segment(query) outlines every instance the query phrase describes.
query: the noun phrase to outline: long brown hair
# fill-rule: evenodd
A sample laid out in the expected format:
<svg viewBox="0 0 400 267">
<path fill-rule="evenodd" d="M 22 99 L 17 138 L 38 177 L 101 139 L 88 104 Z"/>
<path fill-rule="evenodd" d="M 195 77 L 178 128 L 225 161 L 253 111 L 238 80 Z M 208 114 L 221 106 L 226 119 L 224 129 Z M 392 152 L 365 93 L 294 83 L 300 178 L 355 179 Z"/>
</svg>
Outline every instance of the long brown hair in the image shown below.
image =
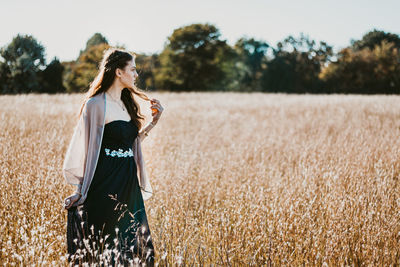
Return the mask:
<svg viewBox="0 0 400 267">
<path fill-rule="evenodd" d="M 79 112 L 78 117 L 81 115 L 84 105 L 89 98 L 101 93 L 107 91 L 112 84 L 115 78 L 115 70 L 118 68 L 123 69 L 131 60 L 136 58 L 136 53 L 130 53 L 122 49 L 110 47 L 104 51 L 102 60 L 99 66 L 99 71 L 94 80 L 90 83 L 90 87 L 85 96 Z M 133 93 L 145 100 L 150 101 L 149 97 L 134 85 L 132 88 L 124 88 L 121 93 L 121 98 L 132 120 L 139 129 L 141 129 L 144 119 L 143 115 L 140 112 L 140 105 L 134 100 Z"/>
</svg>

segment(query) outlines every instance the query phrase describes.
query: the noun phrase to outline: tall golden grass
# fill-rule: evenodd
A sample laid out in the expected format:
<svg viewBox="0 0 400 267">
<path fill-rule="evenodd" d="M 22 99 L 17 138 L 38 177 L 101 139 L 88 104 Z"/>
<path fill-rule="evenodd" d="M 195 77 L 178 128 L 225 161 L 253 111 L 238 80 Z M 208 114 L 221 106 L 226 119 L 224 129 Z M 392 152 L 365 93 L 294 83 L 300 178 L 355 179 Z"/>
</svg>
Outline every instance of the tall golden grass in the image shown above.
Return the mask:
<svg viewBox="0 0 400 267">
<path fill-rule="evenodd" d="M 399 265 L 400 261 L 400 96 L 320 95 L 297 95 L 249 93 L 153 93 L 152 97 L 159 99 L 165 109 L 161 119 L 142 145 L 148 173 L 155 193 L 145 204 L 156 252 L 156 263 L 160 266 L 194 265 L 315 266 Z M 0 265 L 66 266 L 66 212 L 62 207 L 63 199 L 74 190 L 66 184 L 61 173 L 62 163 L 74 125 L 73 117 L 79 106 L 83 95 L 30 95 L 0 96 L 0 156 Z M 150 109 L 146 106 L 145 115 L 150 119 Z"/>
</svg>

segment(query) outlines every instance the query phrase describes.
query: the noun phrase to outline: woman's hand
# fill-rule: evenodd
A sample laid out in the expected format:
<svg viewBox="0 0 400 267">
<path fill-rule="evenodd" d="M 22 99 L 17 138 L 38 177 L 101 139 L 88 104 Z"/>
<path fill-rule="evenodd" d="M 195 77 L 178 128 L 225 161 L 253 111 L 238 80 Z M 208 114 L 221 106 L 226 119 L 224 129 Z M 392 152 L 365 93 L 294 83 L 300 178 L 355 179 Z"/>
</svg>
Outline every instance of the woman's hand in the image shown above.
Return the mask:
<svg viewBox="0 0 400 267">
<path fill-rule="evenodd" d="M 153 112 L 152 113 L 153 118 L 153 122 L 156 123 L 160 117 L 164 109 L 163 108 L 161 105 L 159 100 L 153 98 L 150 102 L 152 103 L 151 108 Z"/>
<path fill-rule="evenodd" d="M 66 198 L 64 201 L 64 207 L 65 209 L 69 209 L 73 204 L 74 203 L 80 199 L 81 195 L 80 193 L 76 192 Z"/>
</svg>

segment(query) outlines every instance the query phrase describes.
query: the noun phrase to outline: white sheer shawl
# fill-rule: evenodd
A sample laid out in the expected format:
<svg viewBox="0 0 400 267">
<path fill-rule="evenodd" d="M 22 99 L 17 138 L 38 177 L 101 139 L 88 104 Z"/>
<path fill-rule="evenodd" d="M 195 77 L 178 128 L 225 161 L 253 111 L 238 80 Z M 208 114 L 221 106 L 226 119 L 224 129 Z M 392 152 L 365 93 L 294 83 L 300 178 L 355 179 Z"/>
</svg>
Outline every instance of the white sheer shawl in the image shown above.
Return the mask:
<svg viewBox="0 0 400 267">
<path fill-rule="evenodd" d="M 65 157 L 62 170 L 66 182 L 79 188 L 82 195 L 79 201 L 75 202 L 73 206 L 80 205 L 85 201 L 96 167 L 99 155 L 103 134 L 105 122 L 106 100 L 106 96 L 104 92 L 90 98 L 85 104 L 80 117 L 74 129 Z M 151 185 L 146 173 L 145 164 L 141 148 L 141 142 L 144 140 L 145 136 L 140 130 L 138 135 L 133 142 L 132 147 L 137 168 L 137 175 L 142 194 L 143 200 L 147 200 L 152 196 L 153 192 Z"/>
</svg>

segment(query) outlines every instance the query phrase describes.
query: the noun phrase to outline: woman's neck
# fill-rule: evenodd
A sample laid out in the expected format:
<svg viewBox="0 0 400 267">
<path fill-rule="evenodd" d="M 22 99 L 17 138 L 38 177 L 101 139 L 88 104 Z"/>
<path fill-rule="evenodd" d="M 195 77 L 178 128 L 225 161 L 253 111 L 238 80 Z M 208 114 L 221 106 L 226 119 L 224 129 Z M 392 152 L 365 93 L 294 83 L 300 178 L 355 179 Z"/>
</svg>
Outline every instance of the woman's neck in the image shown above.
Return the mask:
<svg viewBox="0 0 400 267">
<path fill-rule="evenodd" d="M 107 93 L 111 95 L 111 97 L 117 100 L 120 100 L 121 98 L 122 86 L 114 85 L 112 85 L 107 91 Z"/>
</svg>

